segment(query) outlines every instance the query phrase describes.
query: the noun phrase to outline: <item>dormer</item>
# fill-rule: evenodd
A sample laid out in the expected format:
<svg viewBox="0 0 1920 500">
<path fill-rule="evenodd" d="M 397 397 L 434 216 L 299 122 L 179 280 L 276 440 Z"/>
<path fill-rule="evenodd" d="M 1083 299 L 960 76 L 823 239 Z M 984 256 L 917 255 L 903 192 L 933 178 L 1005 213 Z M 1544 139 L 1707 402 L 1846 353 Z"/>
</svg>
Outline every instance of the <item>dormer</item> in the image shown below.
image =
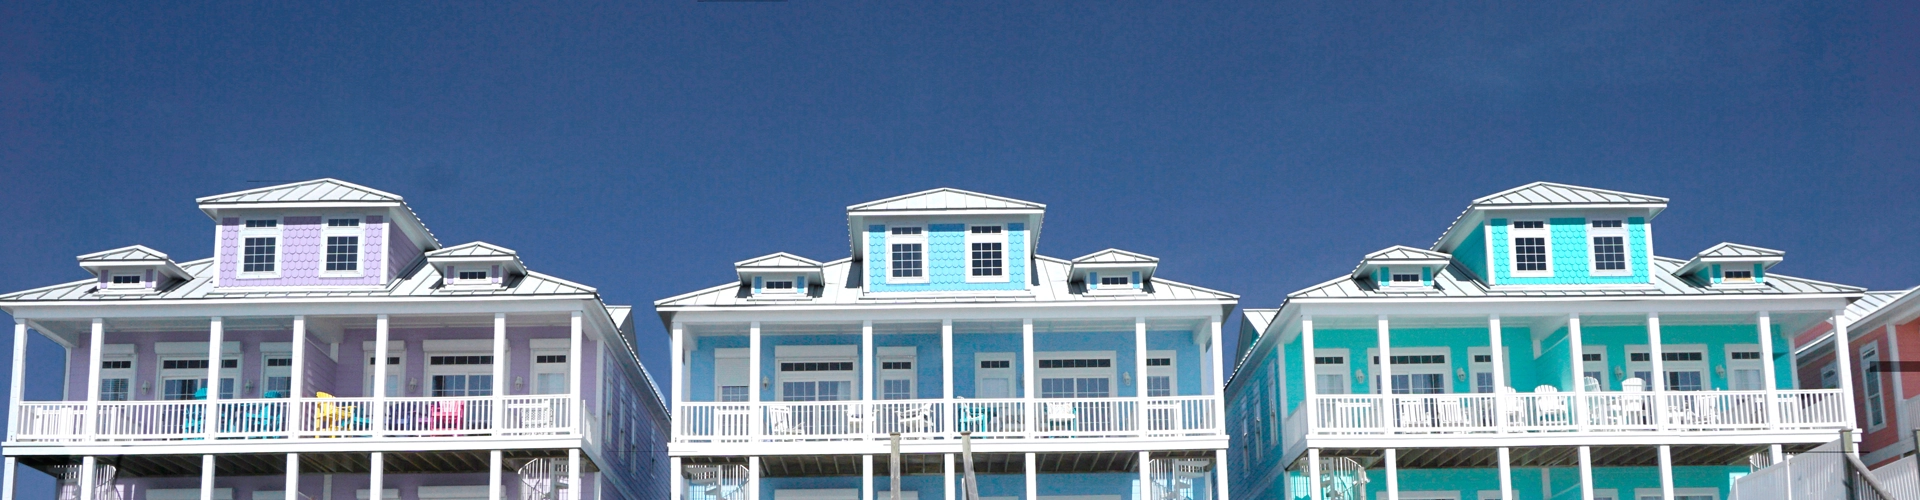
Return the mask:
<svg viewBox="0 0 1920 500">
<path fill-rule="evenodd" d="M 1071 260 L 1070 281 L 1082 283 L 1087 294 L 1139 293 L 1146 289 L 1146 284 L 1151 280 L 1159 259 L 1152 256 L 1110 248 Z"/>
<path fill-rule="evenodd" d="M 863 272 L 862 290 L 871 293 L 917 293 L 930 292 L 966 295 L 1024 295 L 1033 279 L 1030 271 L 1046 205 L 950 188 L 940 188 L 847 207 L 853 259 Z"/>
<path fill-rule="evenodd" d="M 272 186 L 200 198 L 197 205 L 216 222 L 215 268 L 218 287 L 376 288 L 384 286 L 411 268 L 425 252 L 440 248 L 439 243 L 400 196 L 331 178 Z"/>
<path fill-rule="evenodd" d="M 1449 254 L 1403 246 L 1393 246 L 1367 255 L 1351 274 L 1351 278 L 1363 282 L 1370 282 L 1380 291 L 1418 293 L 1436 291 L 1433 278 L 1443 271 L 1452 259 Z"/>
<path fill-rule="evenodd" d="M 1651 220 L 1667 207 L 1665 198 L 1564 184 L 1535 182 L 1474 200 L 1431 250 L 1448 254 L 1485 285 L 1501 287 L 1587 287 L 1644 288 L 1653 286 Z"/>
<path fill-rule="evenodd" d="M 112 294 L 138 294 L 153 293 L 164 289 L 177 281 L 191 279 L 190 275 L 176 264 L 165 254 L 141 245 L 135 245 L 116 249 L 82 255 L 77 257 L 80 266 L 95 276 L 99 284 L 97 292 Z"/>
<path fill-rule="evenodd" d="M 426 253 L 427 262 L 434 267 L 442 278 L 441 285 L 447 289 L 492 289 L 501 288 L 513 278 L 526 274 L 526 268 L 513 250 L 488 243 L 475 241 Z"/>
<path fill-rule="evenodd" d="M 742 286 L 748 287 L 753 298 L 768 300 L 795 300 L 806 299 L 812 297 L 811 288 L 824 285 L 824 275 L 821 262 L 782 252 L 736 262 L 736 272 Z"/>
<path fill-rule="evenodd" d="M 1764 286 L 1766 271 L 1784 259 L 1784 251 L 1723 242 L 1699 253 L 1674 272 L 1676 276 L 1693 280 L 1698 283 L 1715 287 L 1753 287 Z"/>
</svg>

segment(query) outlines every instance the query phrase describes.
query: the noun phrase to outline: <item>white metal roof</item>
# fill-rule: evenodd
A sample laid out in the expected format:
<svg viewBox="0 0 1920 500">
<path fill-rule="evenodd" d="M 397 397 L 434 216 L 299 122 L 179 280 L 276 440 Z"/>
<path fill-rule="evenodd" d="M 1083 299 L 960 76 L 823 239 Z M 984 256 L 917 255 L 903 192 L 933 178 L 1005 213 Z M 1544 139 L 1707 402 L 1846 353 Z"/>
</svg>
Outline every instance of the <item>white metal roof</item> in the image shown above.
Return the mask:
<svg viewBox="0 0 1920 500">
<path fill-rule="evenodd" d="M 1788 294 L 1856 294 L 1862 292 L 1861 288 L 1775 274 L 1768 275 L 1763 285 L 1748 287 L 1711 287 L 1674 275 L 1673 271 L 1684 263 L 1680 260 L 1656 256 L 1652 263 L 1654 283 L 1651 287 L 1635 289 L 1621 288 L 1586 288 L 1571 286 L 1565 288 L 1543 289 L 1539 288 L 1513 289 L 1490 288 L 1477 280 L 1457 264 L 1451 264 L 1444 272 L 1434 275 L 1437 292 L 1425 295 L 1429 297 L 1533 297 L 1556 296 L 1664 296 Z M 1338 298 L 1408 298 L 1403 294 L 1386 293 L 1374 286 L 1345 276 L 1288 294 L 1289 299 Z"/>
<path fill-rule="evenodd" d="M 1849 304 L 1842 314 L 1842 319 L 1849 325 L 1857 324 L 1862 320 L 1890 307 L 1914 294 L 1915 289 L 1887 291 L 1873 291 L 1867 292 L 1859 299 Z"/>
<path fill-rule="evenodd" d="M 77 260 L 83 263 L 99 262 L 144 261 L 169 260 L 166 254 L 142 245 L 134 245 L 125 247 L 77 256 Z"/>
<path fill-rule="evenodd" d="M 560 295 L 592 295 L 597 293 L 594 288 L 530 271 L 516 279 L 509 279 L 499 288 L 442 288 L 443 276 L 435 267 L 417 264 L 403 273 L 403 277 L 386 287 L 345 289 L 337 288 L 307 290 L 293 289 L 250 290 L 229 288 L 223 289 L 215 286 L 213 259 L 209 258 L 184 263 L 180 265 L 192 278 L 154 294 L 98 294 L 98 282 L 91 279 L 0 295 L 0 302 L 77 301 L 135 301 L 248 298 L 361 297 L 543 296 Z"/>
<path fill-rule="evenodd" d="M 1138 263 L 1142 264 L 1157 263 L 1159 258 L 1114 248 L 1110 248 L 1073 259 L 1071 262 L 1076 264 L 1085 263 Z"/>
<path fill-rule="evenodd" d="M 481 241 L 475 241 L 425 253 L 429 257 L 517 257 L 516 251 Z"/>
<path fill-rule="evenodd" d="M 817 267 L 822 266 L 820 262 L 784 252 L 779 252 L 740 261 L 735 263 L 735 268 L 785 268 L 808 267 Z"/>
<path fill-rule="evenodd" d="M 353 202 L 399 202 L 403 200 L 400 196 L 332 178 L 321 178 L 312 180 L 253 189 L 199 198 L 195 201 L 200 204 L 231 203 Z"/>
<path fill-rule="evenodd" d="M 1723 242 L 1699 253 L 1697 257 L 1784 257 L 1784 251 L 1727 242 Z"/>
<path fill-rule="evenodd" d="M 850 212 L 920 211 L 925 210 L 1043 210 L 1046 205 L 1027 201 L 944 187 L 853 205 L 846 208 Z"/>
<path fill-rule="evenodd" d="M 1444 266 L 1451 261 L 1451 256 L 1445 253 L 1397 245 L 1367 254 L 1355 268 L 1349 273 L 1351 277 L 1358 278 L 1363 276 L 1372 269 L 1377 269 L 1377 266 L 1399 263 L 1407 263 L 1411 265 L 1429 264 L 1428 265 Z"/>
<path fill-rule="evenodd" d="M 1031 288 L 1031 296 L 945 294 L 941 293 L 864 295 L 857 281 L 849 284 L 849 278 L 859 279 L 859 271 L 850 267 L 855 264 L 849 257 L 824 263 L 824 285 L 819 295 L 800 300 L 783 300 L 777 305 L 786 306 L 806 305 L 835 306 L 878 304 L 976 303 L 1086 302 L 1178 300 L 1238 300 L 1236 295 L 1157 278 L 1153 280 L 1137 294 L 1084 294 L 1068 284 L 1072 262 L 1040 255 L 1033 262 L 1040 283 Z M 753 306 L 768 304 L 753 300 L 740 283 L 730 283 L 655 301 L 656 308 Z"/>
<path fill-rule="evenodd" d="M 1279 312 L 1278 308 L 1272 309 L 1242 309 L 1243 316 L 1246 320 L 1254 329 L 1253 334 L 1258 335 L 1267 329 Z"/>
<path fill-rule="evenodd" d="M 1660 197 L 1541 181 L 1532 183 L 1496 193 L 1474 200 L 1473 206 L 1551 205 L 1564 204 L 1666 204 L 1668 199 Z"/>
</svg>

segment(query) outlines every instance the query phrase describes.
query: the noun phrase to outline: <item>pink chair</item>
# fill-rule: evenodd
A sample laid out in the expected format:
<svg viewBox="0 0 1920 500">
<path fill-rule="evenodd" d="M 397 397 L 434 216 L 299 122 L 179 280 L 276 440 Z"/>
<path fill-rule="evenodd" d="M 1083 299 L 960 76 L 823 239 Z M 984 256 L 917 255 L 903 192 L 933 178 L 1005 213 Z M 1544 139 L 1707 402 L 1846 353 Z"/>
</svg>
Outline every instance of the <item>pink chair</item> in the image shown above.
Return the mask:
<svg viewBox="0 0 1920 500">
<path fill-rule="evenodd" d="M 429 430 L 453 430 L 464 429 L 465 413 L 465 401 L 435 402 L 430 409 L 428 415 L 423 418 Z"/>
</svg>

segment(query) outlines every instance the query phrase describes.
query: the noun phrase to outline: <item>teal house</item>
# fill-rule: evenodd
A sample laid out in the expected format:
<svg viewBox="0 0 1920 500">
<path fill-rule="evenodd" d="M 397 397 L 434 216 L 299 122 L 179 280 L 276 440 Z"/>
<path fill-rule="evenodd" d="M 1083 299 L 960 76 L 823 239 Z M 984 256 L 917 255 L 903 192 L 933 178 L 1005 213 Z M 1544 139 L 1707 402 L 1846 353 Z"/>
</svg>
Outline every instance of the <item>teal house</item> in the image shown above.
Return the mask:
<svg viewBox="0 0 1920 500">
<path fill-rule="evenodd" d="M 1834 440 L 1854 422 L 1847 369 L 1834 389 L 1799 389 L 1789 334 L 1832 321 L 1862 289 L 1770 273 L 1785 252 L 1738 244 L 1720 244 L 1680 260 L 1655 253 L 1654 220 L 1668 207 L 1666 198 L 1542 182 L 1478 198 L 1427 248 L 1396 246 L 1365 255 L 1351 272 L 1288 295 L 1278 309 L 1250 309 L 1244 314 L 1238 364 L 1226 387 L 1230 478 L 1235 499 L 1517 500 L 1723 500 L 1735 478 L 1789 454 Z"/>
</svg>

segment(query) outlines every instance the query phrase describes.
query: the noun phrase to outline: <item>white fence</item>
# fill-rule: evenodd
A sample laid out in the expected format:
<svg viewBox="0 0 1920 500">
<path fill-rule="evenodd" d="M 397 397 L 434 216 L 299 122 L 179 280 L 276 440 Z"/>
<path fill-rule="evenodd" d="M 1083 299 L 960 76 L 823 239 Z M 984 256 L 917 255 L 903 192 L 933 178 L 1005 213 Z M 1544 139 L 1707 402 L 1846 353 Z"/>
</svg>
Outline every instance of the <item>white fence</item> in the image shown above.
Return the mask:
<svg viewBox="0 0 1920 500">
<path fill-rule="evenodd" d="M 1729 500 L 1807 500 L 1846 499 L 1844 480 L 1847 476 L 1846 456 L 1842 454 L 1839 440 L 1816 447 L 1808 452 L 1795 455 L 1780 463 L 1763 468 L 1736 480 Z M 1909 456 L 1871 471 L 1872 475 L 1893 499 L 1920 499 L 1920 477 L 1916 477 L 1914 457 Z M 1866 488 L 1864 483 L 1857 487 Z"/>
<path fill-rule="evenodd" d="M 682 402 L 674 428 L 676 442 L 819 441 L 880 439 L 897 432 L 905 439 L 947 439 L 967 431 L 979 438 L 1053 437 L 1112 437 L 1218 435 L 1221 431 L 1213 395 L 1145 398 L 978 399 L 797 402 Z"/>
<path fill-rule="evenodd" d="M 1580 395 L 1569 393 L 1439 394 L 1411 395 L 1334 395 L 1313 397 L 1317 418 L 1309 432 L 1319 435 L 1507 433 L 1511 432 L 1703 430 L 1816 429 L 1841 429 L 1848 425 L 1840 393 L 1835 389 L 1775 391 L 1773 408 L 1767 407 L 1765 391 L 1668 392 L 1661 398 L 1652 393 L 1597 392 Z"/>
<path fill-rule="evenodd" d="M 537 396 L 486 396 L 451 398 L 324 398 L 223 400 L 212 403 L 196 400 L 85 402 L 22 402 L 11 437 L 18 442 L 163 441 L 198 439 L 221 439 L 454 436 L 473 435 L 562 434 L 576 432 L 573 415 L 576 401 L 565 395 Z"/>
</svg>

